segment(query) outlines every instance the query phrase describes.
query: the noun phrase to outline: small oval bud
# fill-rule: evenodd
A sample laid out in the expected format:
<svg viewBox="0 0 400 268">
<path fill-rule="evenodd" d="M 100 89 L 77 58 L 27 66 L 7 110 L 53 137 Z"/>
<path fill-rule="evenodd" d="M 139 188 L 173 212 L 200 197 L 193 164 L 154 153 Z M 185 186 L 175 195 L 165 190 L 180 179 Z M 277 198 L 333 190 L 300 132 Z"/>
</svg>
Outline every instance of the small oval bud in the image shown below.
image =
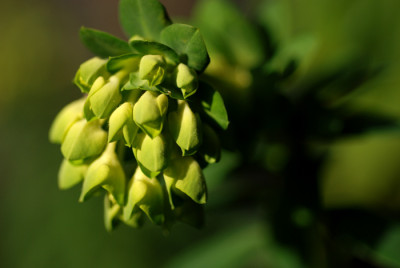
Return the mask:
<svg viewBox="0 0 400 268">
<path fill-rule="evenodd" d="M 121 134 L 123 128 L 127 122 L 129 120 L 133 120 L 133 106 L 130 102 L 126 102 L 122 104 L 119 107 L 114 110 L 109 119 L 108 141 L 111 142 L 118 140 L 117 134 Z"/>
<path fill-rule="evenodd" d="M 80 88 L 83 93 L 88 93 L 91 88 L 97 77 L 102 76 L 108 76 L 109 74 L 106 69 L 106 66 L 107 60 L 95 57 L 87 61 L 80 65 L 80 67 L 77 72 L 74 79 L 74 83 Z"/>
<path fill-rule="evenodd" d="M 164 221 L 164 210 L 163 193 L 161 185 L 156 178 L 149 178 L 142 172 L 140 168 L 137 168 L 136 172 L 129 183 L 128 190 L 127 204 L 124 208 L 124 219 L 127 221 L 131 219 L 132 215 L 138 208 L 144 212 L 148 216 L 150 220 L 157 224 L 162 224 Z"/>
<path fill-rule="evenodd" d="M 195 93 L 198 87 L 198 78 L 196 72 L 183 63 L 180 63 L 177 68 L 176 83 L 178 88 L 180 88 L 185 99 Z"/>
<path fill-rule="evenodd" d="M 146 91 L 139 99 L 134 106 L 133 112 L 133 116 L 134 120 L 139 127 L 148 135 L 153 138 L 159 135 L 163 128 L 164 120 L 168 107 L 168 97 L 165 95 L 150 91 Z"/>
<path fill-rule="evenodd" d="M 64 107 L 58 114 L 53 122 L 49 132 L 49 140 L 54 143 L 62 143 L 64 139 L 66 134 L 71 126 L 77 121 L 83 118 L 83 108 L 85 99 L 80 99 L 73 102 Z"/>
<path fill-rule="evenodd" d="M 153 139 L 144 133 L 140 133 L 135 140 L 133 146 L 133 151 L 137 161 L 144 174 L 149 177 L 153 178 L 159 175 L 163 169 L 167 166 L 168 162 L 168 151 L 167 144 L 166 140 L 162 134 L 154 138 Z"/>
<path fill-rule="evenodd" d="M 122 100 L 122 96 L 120 92 L 120 82 L 118 78 L 113 76 L 105 85 L 93 93 L 88 96 L 88 100 L 90 104 L 91 109 L 95 115 L 99 118 L 106 118 L 110 116 L 110 115 L 119 104 Z"/>
<path fill-rule="evenodd" d="M 84 179 L 80 200 L 82 202 L 86 200 L 95 192 L 100 188 L 107 190 L 113 197 L 120 206 L 124 205 L 125 184 L 126 180 L 124 172 L 117 156 L 115 152 L 115 143 L 110 143 L 104 153 L 89 166 L 87 173 Z"/>
<path fill-rule="evenodd" d="M 169 113 L 168 120 L 169 128 L 171 135 L 181 149 L 183 156 L 195 154 L 202 141 L 201 122 L 198 114 L 194 114 L 190 108 L 189 104 L 185 101 L 181 100 L 178 100 L 177 110 Z"/>
<path fill-rule="evenodd" d="M 186 195 L 194 201 L 199 204 L 205 204 L 207 199 L 207 191 L 206 184 L 202 170 L 198 163 L 191 157 L 180 157 L 182 158 L 177 158 L 171 161 L 168 167 L 163 171 L 164 178 L 169 195 L 169 197 L 172 208 L 174 208 L 174 205 L 172 201 L 172 192 L 178 195 Z"/>
<path fill-rule="evenodd" d="M 83 119 L 73 124 L 67 133 L 61 147 L 62 154 L 68 161 L 85 160 L 100 155 L 103 151 L 107 143 L 107 134 L 101 127 L 100 121 L 96 120 L 88 122 L 84 119 Z"/>
<path fill-rule="evenodd" d="M 163 81 L 164 77 L 165 60 L 164 59 L 161 55 L 146 55 L 144 56 L 143 56 L 140 62 L 139 71 L 139 75 L 140 79 L 148 81 L 150 86 L 154 86 L 158 85 Z"/>
<path fill-rule="evenodd" d="M 88 166 L 86 165 L 74 165 L 68 161 L 69 160 L 64 159 L 61 165 L 58 175 L 58 187 L 61 189 L 68 189 L 74 186 L 79 183 L 83 180 L 87 170 Z"/>
</svg>

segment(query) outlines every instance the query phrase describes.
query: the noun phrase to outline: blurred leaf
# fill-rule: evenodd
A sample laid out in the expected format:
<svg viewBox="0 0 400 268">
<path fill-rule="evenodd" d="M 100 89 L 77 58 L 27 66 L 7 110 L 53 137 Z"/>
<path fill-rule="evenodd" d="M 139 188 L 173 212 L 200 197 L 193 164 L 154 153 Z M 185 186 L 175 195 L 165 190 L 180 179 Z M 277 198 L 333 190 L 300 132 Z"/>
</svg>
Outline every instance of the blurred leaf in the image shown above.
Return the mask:
<svg viewBox="0 0 400 268">
<path fill-rule="evenodd" d="M 399 253 L 400 245 L 400 226 L 395 224 L 392 228 L 388 229 L 381 239 L 380 243 L 378 245 L 374 250 L 375 257 L 379 262 L 384 264 L 390 267 L 400 267 L 400 257 Z"/>
<path fill-rule="evenodd" d="M 260 34 L 252 24 L 241 14 L 239 10 L 228 1 L 222 0 L 202 0 L 195 10 L 195 23 L 203 33 L 207 47 L 212 54 L 223 54 L 231 63 L 241 65 L 248 68 L 253 68 L 262 63 L 265 58 L 265 49 L 260 38 Z"/>
<path fill-rule="evenodd" d="M 136 35 L 153 40 L 158 40 L 161 30 L 166 26 L 172 23 L 171 22 L 165 9 L 163 5 L 157 0 L 121 0 L 119 4 L 119 14 L 120 22 L 126 34 L 130 37 Z"/>
<path fill-rule="evenodd" d="M 161 33 L 161 40 L 162 42 L 176 51 L 188 66 L 200 72 L 202 72 L 207 66 L 210 60 L 208 54 L 204 41 L 198 29 L 192 26 L 183 24 L 172 24 L 164 29 Z"/>
<path fill-rule="evenodd" d="M 84 27 L 81 27 L 80 32 L 80 37 L 85 46 L 93 53 L 98 56 L 105 58 L 111 56 L 117 56 L 123 54 L 131 53 L 132 52 L 127 42 L 120 39 L 108 33 Z"/>
</svg>

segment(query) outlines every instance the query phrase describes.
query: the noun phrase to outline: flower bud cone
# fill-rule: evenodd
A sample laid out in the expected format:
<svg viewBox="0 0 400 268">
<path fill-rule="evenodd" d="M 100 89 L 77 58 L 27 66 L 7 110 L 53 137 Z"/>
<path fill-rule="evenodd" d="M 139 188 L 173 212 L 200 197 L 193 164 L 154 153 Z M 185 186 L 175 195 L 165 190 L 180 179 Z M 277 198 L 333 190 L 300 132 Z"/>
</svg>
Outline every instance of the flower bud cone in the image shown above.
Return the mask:
<svg viewBox="0 0 400 268">
<path fill-rule="evenodd" d="M 101 154 L 106 146 L 107 140 L 107 134 L 101 127 L 99 120 L 96 120 L 88 122 L 84 119 L 73 124 L 67 133 L 61 147 L 61 151 L 66 159 L 72 161 L 78 160 L 82 160 L 94 157 Z"/>
</svg>

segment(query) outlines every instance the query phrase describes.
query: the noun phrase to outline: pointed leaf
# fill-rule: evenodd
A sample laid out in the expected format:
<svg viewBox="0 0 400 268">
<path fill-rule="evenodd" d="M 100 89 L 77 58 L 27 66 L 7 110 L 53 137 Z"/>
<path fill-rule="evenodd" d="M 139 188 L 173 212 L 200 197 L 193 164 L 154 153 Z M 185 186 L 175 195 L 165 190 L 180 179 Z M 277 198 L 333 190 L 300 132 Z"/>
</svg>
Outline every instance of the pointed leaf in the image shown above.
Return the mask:
<svg viewBox="0 0 400 268">
<path fill-rule="evenodd" d="M 81 27 L 80 32 L 80 37 L 85 46 L 93 53 L 98 56 L 104 58 L 112 56 L 118 56 L 124 54 L 131 53 L 132 51 L 129 46 L 127 42 L 120 39 L 112 35 L 105 32 L 84 27 Z"/>
<path fill-rule="evenodd" d="M 219 92 L 214 89 L 209 85 L 205 83 L 201 83 L 198 91 L 199 97 L 201 100 L 201 105 L 205 113 L 223 129 L 226 130 L 229 124 L 228 115 L 222 97 Z"/>
<path fill-rule="evenodd" d="M 192 26 L 184 24 L 172 24 L 164 29 L 161 34 L 161 42 L 165 44 L 175 50 L 179 55 L 181 59 L 185 59 L 185 63 L 190 67 L 197 71 L 202 72 L 206 68 L 210 61 L 210 59 L 203 39 L 198 29 Z"/>
<path fill-rule="evenodd" d="M 126 33 L 130 37 L 136 35 L 146 38 L 154 40 L 158 40 L 160 33 L 163 28 L 171 23 L 169 18 L 163 5 L 157 0 L 120 0 L 119 7 L 119 16 L 122 27 Z"/>
<path fill-rule="evenodd" d="M 88 122 L 84 119 L 79 121 L 72 125 L 67 134 L 62 144 L 61 149 L 63 155 L 66 159 L 71 161 L 78 160 L 82 160 L 94 157 L 101 154 L 106 146 L 107 140 L 107 134 L 101 127 L 99 120 Z"/>
</svg>

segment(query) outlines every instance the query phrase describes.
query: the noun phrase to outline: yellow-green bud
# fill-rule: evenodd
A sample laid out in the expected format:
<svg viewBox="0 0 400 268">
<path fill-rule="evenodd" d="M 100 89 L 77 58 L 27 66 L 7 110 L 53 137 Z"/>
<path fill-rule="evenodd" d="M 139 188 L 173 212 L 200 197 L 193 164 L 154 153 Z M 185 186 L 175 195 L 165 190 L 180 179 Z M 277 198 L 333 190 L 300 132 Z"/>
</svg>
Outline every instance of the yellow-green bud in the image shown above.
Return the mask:
<svg viewBox="0 0 400 268">
<path fill-rule="evenodd" d="M 159 135 L 163 128 L 164 120 L 168 107 L 168 97 L 165 95 L 150 91 L 146 91 L 139 99 L 134 106 L 133 113 L 134 120 L 139 127 L 146 133 L 153 138 Z"/>
<path fill-rule="evenodd" d="M 133 104 L 130 102 L 125 102 L 116 109 L 114 111 L 111 115 L 109 121 L 109 127 L 108 138 L 109 142 L 116 141 L 123 137 L 125 141 L 126 145 L 131 146 L 134 139 L 139 129 L 133 120 Z"/>
<path fill-rule="evenodd" d="M 106 145 L 107 141 L 107 134 L 101 127 L 101 122 L 98 120 L 88 122 L 84 119 L 74 123 L 68 131 L 62 144 L 61 149 L 63 155 L 68 161 L 85 160 L 100 155 L 103 151 Z"/>
<path fill-rule="evenodd" d="M 88 166 L 86 165 L 74 165 L 68 161 L 69 160 L 64 159 L 61 165 L 58 175 L 58 185 L 60 189 L 68 189 L 74 186 L 79 183 L 83 180 L 87 170 Z"/>
<path fill-rule="evenodd" d="M 110 116 L 114 109 L 118 106 L 122 99 L 122 96 L 120 92 L 120 81 L 118 77 L 112 76 L 106 84 L 96 91 L 88 96 L 88 100 L 90 104 L 91 109 L 95 115 L 99 118 L 106 118 Z"/>
<path fill-rule="evenodd" d="M 95 57 L 83 63 L 80 67 L 76 74 L 74 79 L 74 83 L 80 88 L 82 92 L 87 93 L 88 93 L 92 86 L 98 76 L 107 76 L 109 75 L 107 71 L 105 65 L 106 67 L 107 60 Z"/>
<path fill-rule="evenodd" d="M 86 200 L 95 192 L 100 188 L 107 190 L 113 197 L 120 206 L 124 205 L 125 184 L 126 182 L 125 174 L 120 163 L 118 158 L 115 152 L 115 143 L 110 143 L 107 147 L 103 154 L 90 165 L 87 171 L 83 184 L 80 200 L 82 202 Z"/>
<path fill-rule="evenodd" d="M 169 128 L 171 135 L 181 149 L 183 156 L 188 155 L 195 154 L 202 141 L 201 122 L 199 115 L 192 112 L 188 103 L 182 100 L 178 100 L 177 110 L 170 112 L 168 118 Z"/>
<path fill-rule="evenodd" d="M 153 178 L 159 175 L 163 169 L 167 166 L 168 162 L 168 145 L 166 140 L 162 134 L 154 138 L 153 139 L 144 133 L 141 133 L 137 135 L 132 148 L 137 161 L 144 174 L 149 177 Z"/>
<path fill-rule="evenodd" d="M 124 208 L 124 219 L 128 222 L 131 218 L 133 213 L 138 209 L 142 210 L 154 223 L 158 224 L 162 224 L 164 221 L 164 213 L 163 192 L 160 182 L 155 178 L 149 178 L 142 172 L 140 168 L 137 168 L 136 172 L 129 183 L 128 190 L 127 204 Z"/>
<path fill-rule="evenodd" d="M 199 204 L 205 204 L 207 199 L 207 191 L 206 184 L 202 170 L 198 163 L 191 157 L 181 157 L 172 160 L 167 168 L 163 172 L 165 182 L 169 195 L 169 197 L 172 208 L 174 208 L 172 193 L 183 196 L 185 195 L 189 197 L 194 201 Z"/>
<path fill-rule="evenodd" d="M 56 117 L 51 126 L 49 134 L 49 138 L 51 142 L 56 143 L 62 143 L 64 139 L 66 134 L 71 126 L 77 121 L 83 118 L 83 108 L 85 99 L 79 99 L 69 104 L 62 109 Z"/>
<path fill-rule="evenodd" d="M 196 91 L 198 87 L 198 78 L 196 72 L 183 63 L 180 63 L 177 67 L 176 83 L 178 88 L 180 88 L 182 92 L 184 98 L 186 98 L 194 94 Z"/>
<path fill-rule="evenodd" d="M 147 55 L 143 56 L 140 62 L 139 71 L 139 75 L 140 79 L 148 81 L 150 86 L 154 86 L 158 85 L 163 81 L 164 77 L 165 69 L 164 71 L 165 65 L 165 61 L 163 57 L 159 55 Z"/>
</svg>

